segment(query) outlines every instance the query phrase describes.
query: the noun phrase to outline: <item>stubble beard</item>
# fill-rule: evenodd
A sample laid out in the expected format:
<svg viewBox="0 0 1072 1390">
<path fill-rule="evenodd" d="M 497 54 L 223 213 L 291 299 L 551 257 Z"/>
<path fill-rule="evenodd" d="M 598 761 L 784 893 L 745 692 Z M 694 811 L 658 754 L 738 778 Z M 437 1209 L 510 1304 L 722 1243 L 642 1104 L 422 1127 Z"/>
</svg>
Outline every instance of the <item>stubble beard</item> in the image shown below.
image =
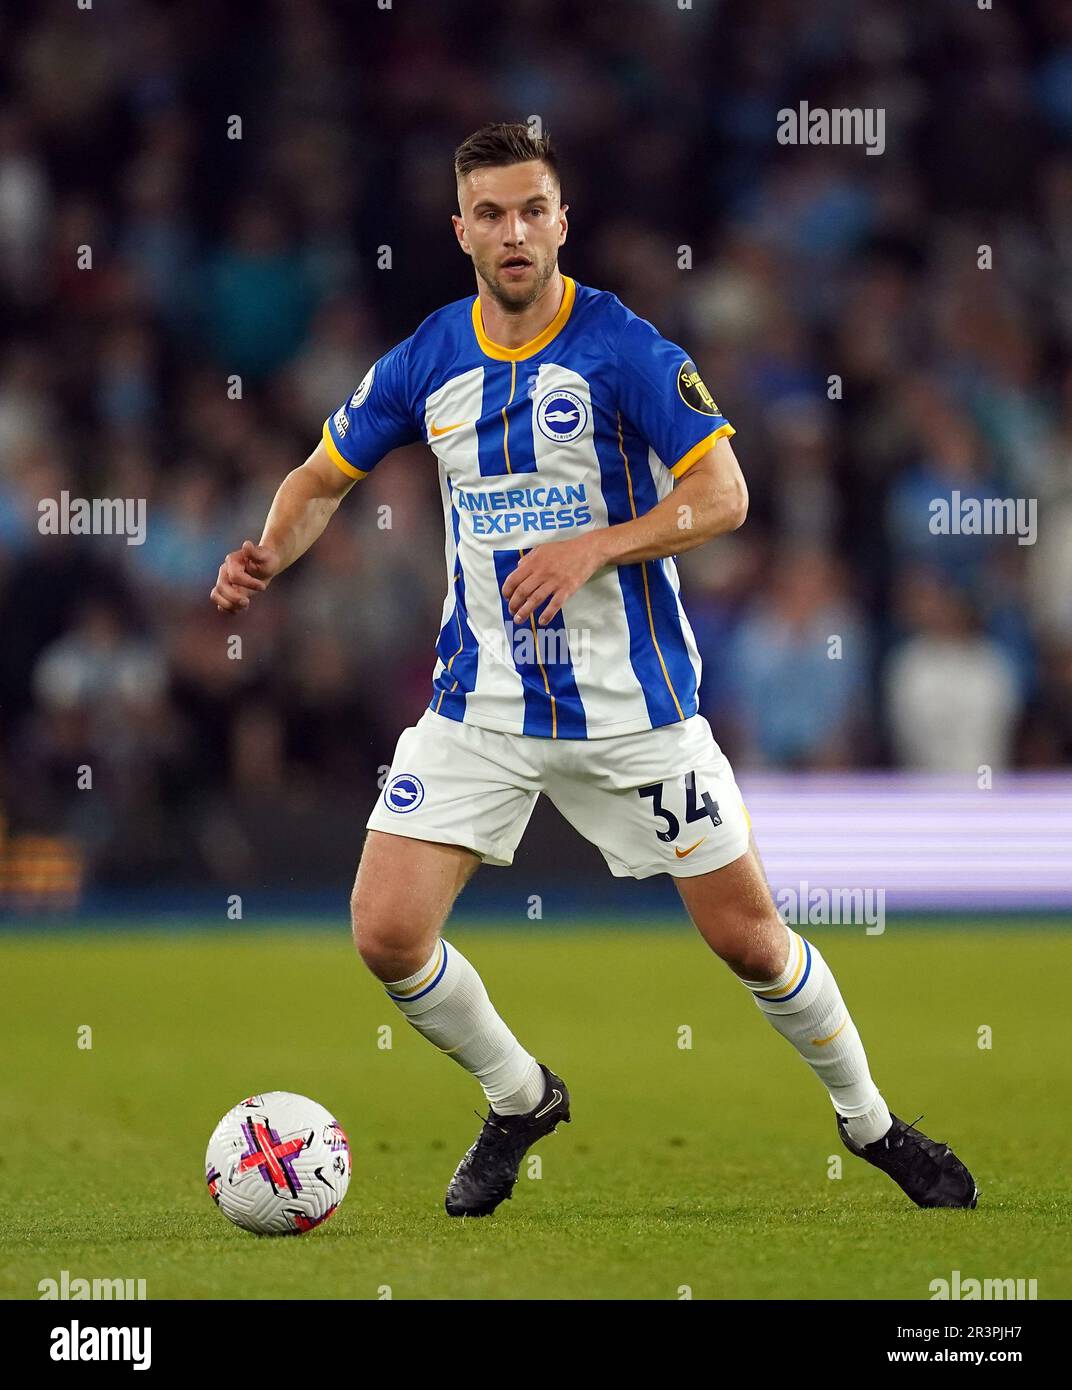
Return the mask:
<svg viewBox="0 0 1072 1390">
<path fill-rule="evenodd" d="M 532 305 L 544 292 L 557 267 L 557 257 L 553 257 L 543 266 L 532 257 L 536 271 L 536 278 L 532 288 L 527 290 L 520 287 L 515 289 L 500 282 L 490 267 L 477 266 L 477 272 L 491 294 L 505 313 L 520 313 Z"/>
</svg>

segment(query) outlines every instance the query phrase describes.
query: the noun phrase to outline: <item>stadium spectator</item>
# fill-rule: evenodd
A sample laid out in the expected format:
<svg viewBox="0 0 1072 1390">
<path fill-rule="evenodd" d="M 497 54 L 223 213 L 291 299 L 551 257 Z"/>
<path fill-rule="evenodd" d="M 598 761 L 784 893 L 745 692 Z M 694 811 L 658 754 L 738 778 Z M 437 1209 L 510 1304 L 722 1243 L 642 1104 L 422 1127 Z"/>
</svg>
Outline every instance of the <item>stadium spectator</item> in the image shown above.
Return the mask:
<svg viewBox="0 0 1072 1390">
<path fill-rule="evenodd" d="M 313 448 L 322 424 L 380 355 L 444 302 L 471 293 L 470 272 L 449 231 L 452 145 L 483 120 L 539 113 L 561 147 L 572 226 L 562 265 L 581 281 L 612 289 L 688 348 L 733 424 L 752 503 L 743 531 L 681 558 L 682 580 L 706 670 L 701 704 L 737 767 L 1054 765 L 1072 756 L 1072 292 L 1072 137 L 1069 30 L 1055 7 L 1008 9 L 970 27 L 958 6 L 851 8 L 829 0 L 793 8 L 774 0 L 680 11 L 644 0 L 576 8 L 545 0 L 517 11 L 460 4 L 393 14 L 354 52 L 344 10 L 323 0 L 275 9 L 254 27 L 225 5 L 179 12 L 135 0 L 95 17 L 93 45 L 72 6 L 18 4 L 0 49 L 0 773 L 13 826 L 87 816 L 64 767 L 95 756 L 111 789 L 87 833 L 99 877 L 223 862 L 211 839 L 192 845 L 185 828 L 193 806 L 222 834 L 258 776 L 287 789 L 295 817 L 356 787 L 373 789 L 400 725 L 423 709 L 444 587 L 441 499 L 434 462 L 422 446 L 403 451 L 350 494 L 319 545 L 243 624 L 214 624 L 204 603 L 222 553 L 258 529 L 278 481 Z M 883 107 L 886 151 L 778 144 L 778 111 L 807 95 L 813 104 Z M 146 500 L 146 544 L 39 534 L 38 505 L 62 492 Z M 1036 498 L 1039 541 L 935 534 L 930 506 L 957 490 L 966 498 Z M 271 859 L 286 873 L 290 821 L 282 814 Z M 459 38 L 477 26 L 488 63 Z"/>
</svg>

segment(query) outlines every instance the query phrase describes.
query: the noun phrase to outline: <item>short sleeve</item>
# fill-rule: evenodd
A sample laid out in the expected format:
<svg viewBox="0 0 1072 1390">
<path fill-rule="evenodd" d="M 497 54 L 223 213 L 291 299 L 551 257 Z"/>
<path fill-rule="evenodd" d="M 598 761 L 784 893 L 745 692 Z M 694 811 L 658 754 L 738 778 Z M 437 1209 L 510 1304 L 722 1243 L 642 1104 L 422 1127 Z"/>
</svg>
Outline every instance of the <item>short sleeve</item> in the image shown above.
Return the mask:
<svg viewBox="0 0 1072 1390">
<path fill-rule="evenodd" d="M 350 397 L 324 424 L 323 436 L 328 455 L 348 477 L 363 478 L 390 450 L 423 438 L 414 421 L 409 401 L 407 363 L 410 338 L 388 352 L 373 365 Z"/>
<path fill-rule="evenodd" d="M 720 412 L 696 367 L 684 350 L 663 338 L 647 320 L 631 317 L 619 340 L 618 357 L 619 400 L 624 414 L 675 477 L 680 477 L 712 447 L 717 438 L 733 436 L 734 429 Z"/>
</svg>

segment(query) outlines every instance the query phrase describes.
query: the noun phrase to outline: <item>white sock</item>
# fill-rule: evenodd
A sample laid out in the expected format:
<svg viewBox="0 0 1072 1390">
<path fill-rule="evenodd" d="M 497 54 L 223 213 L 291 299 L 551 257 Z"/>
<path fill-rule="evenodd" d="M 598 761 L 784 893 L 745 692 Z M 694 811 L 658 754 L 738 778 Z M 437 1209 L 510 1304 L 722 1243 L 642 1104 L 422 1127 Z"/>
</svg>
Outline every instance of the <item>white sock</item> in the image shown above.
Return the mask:
<svg viewBox="0 0 1072 1390">
<path fill-rule="evenodd" d="M 536 1060 L 524 1050 L 496 1012 L 476 970 L 453 946 L 440 939 L 427 963 L 409 978 L 384 985 L 388 994 L 415 1029 L 478 1079 L 496 1114 L 524 1113 L 537 1107 L 545 1092 L 545 1079 Z"/>
<path fill-rule="evenodd" d="M 789 951 L 786 966 L 776 979 L 763 982 L 743 981 L 774 1028 L 790 1042 L 827 1088 L 835 1110 L 845 1118 L 849 1136 L 856 1144 L 866 1144 L 884 1136 L 891 1124 L 890 1113 L 870 1074 L 863 1045 L 828 966 L 816 947 L 788 927 Z"/>
<path fill-rule="evenodd" d="M 846 1117 L 845 1126 L 849 1138 L 858 1145 L 867 1145 L 883 1137 L 891 1127 L 892 1119 L 888 1107 L 882 1096 L 878 1094 L 875 1104 L 867 1111 L 857 1116 Z"/>
</svg>

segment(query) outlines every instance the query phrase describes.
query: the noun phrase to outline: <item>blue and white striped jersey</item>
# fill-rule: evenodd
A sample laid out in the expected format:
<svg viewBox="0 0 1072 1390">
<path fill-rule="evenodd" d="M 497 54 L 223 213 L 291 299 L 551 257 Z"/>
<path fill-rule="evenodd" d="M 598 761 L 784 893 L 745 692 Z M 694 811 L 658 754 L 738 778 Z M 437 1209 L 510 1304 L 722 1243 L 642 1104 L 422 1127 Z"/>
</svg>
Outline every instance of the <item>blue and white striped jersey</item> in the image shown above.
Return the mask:
<svg viewBox="0 0 1072 1390">
<path fill-rule="evenodd" d="M 484 333 L 478 296 L 459 301 L 436 311 L 408 338 L 382 357 L 323 428 L 327 452 L 347 476 L 362 478 L 393 448 L 425 439 L 437 457 L 446 527 L 447 588 L 430 707 L 445 717 L 511 733 L 573 739 L 607 737 L 684 720 L 696 713 L 701 663 L 681 599 L 672 558 L 599 570 L 545 627 L 514 624 L 500 588 L 526 549 L 587 530 L 625 522 L 650 510 L 719 437 L 733 435 L 689 357 L 611 295 L 564 280 L 564 296 L 556 317 L 539 336 L 515 350 L 495 345 Z"/>
</svg>

